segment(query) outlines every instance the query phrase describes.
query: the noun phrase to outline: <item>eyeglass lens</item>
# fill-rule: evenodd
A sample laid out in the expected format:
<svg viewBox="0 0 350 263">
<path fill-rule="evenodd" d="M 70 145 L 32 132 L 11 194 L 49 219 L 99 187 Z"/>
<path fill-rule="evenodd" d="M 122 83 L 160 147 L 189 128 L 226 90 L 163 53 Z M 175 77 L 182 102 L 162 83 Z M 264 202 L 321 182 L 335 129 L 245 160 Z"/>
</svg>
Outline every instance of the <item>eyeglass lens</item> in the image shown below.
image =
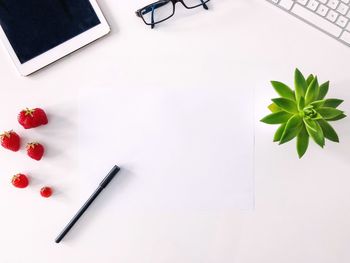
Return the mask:
<svg viewBox="0 0 350 263">
<path fill-rule="evenodd" d="M 174 14 L 174 6 L 173 4 L 170 0 L 169 2 L 165 2 L 157 3 L 154 4 L 149 6 L 141 11 L 141 13 L 144 19 L 147 24 L 152 24 L 160 22 L 170 17 Z"/>
</svg>

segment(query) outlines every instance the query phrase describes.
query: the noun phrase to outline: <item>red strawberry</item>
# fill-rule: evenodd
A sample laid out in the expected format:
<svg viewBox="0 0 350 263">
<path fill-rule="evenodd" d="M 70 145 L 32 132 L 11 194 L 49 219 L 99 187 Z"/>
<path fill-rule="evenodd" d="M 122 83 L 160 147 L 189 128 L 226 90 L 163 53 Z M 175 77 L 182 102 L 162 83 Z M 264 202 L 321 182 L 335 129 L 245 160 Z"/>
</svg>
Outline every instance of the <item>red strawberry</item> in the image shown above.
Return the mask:
<svg viewBox="0 0 350 263">
<path fill-rule="evenodd" d="M 41 160 L 44 154 L 44 150 L 45 152 L 43 145 L 42 145 L 39 143 L 34 142 L 32 143 L 28 143 L 26 148 L 28 156 L 37 161 Z"/>
<path fill-rule="evenodd" d="M 49 198 L 52 194 L 53 192 L 51 187 L 50 187 L 44 186 L 46 187 L 41 188 L 40 192 L 41 196 L 45 198 Z"/>
<path fill-rule="evenodd" d="M 40 121 L 40 125 L 44 125 L 48 124 L 48 119 L 46 114 L 44 110 L 40 108 L 35 108 L 34 111 L 34 119 L 38 120 L 39 123 Z"/>
<path fill-rule="evenodd" d="M 38 108 L 32 109 L 27 108 L 24 110 L 22 110 L 18 116 L 18 122 L 26 129 L 35 128 L 42 125 L 47 125 L 48 121 L 46 114 L 43 109 Z"/>
<path fill-rule="evenodd" d="M 29 181 L 27 176 L 23 174 L 18 174 L 14 176 L 13 175 L 12 182 L 11 180 L 13 186 L 17 187 L 18 188 L 25 188 L 29 185 Z"/>
<path fill-rule="evenodd" d="M 12 131 L 5 132 L 1 135 L 0 136 L 1 145 L 5 148 L 10 150 L 16 152 L 20 149 L 20 138 L 18 134 L 11 130 Z"/>
</svg>

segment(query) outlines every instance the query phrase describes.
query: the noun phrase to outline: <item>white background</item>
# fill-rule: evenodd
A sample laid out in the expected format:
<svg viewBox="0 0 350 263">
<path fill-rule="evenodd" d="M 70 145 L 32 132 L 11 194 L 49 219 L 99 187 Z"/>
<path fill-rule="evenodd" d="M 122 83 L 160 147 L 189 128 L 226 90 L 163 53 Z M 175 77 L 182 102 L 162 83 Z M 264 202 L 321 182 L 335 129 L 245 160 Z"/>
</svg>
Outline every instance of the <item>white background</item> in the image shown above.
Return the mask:
<svg viewBox="0 0 350 263">
<path fill-rule="evenodd" d="M 6 263 L 39 262 L 182 262 L 235 262 L 239 263 L 284 262 L 346 263 L 350 260 L 349 168 L 350 136 L 349 119 L 343 120 L 335 125 L 341 137 L 341 145 L 328 143 L 324 151 L 313 145 L 302 160 L 297 159 L 294 144 L 279 147 L 270 142 L 275 128 L 262 124 L 258 120 L 267 113 L 266 106 L 274 93 L 269 84 L 270 78 L 292 83 L 292 72 L 297 65 L 303 72 L 316 72 L 321 80 L 331 80 L 331 96 L 345 99 L 344 110 L 350 112 L 348 86 L 350 82 L 348 71 L 350 64 L 350 49 L 261 0 L 217 0 L 210 3 L 210 11 L 198 10 L 188 11 L 178 6 L 176 17 L 153 30 L 149 29 L 134 15 L 134 11 L 148 2 L 138 0 L 133 2 L 104 0 L 99 2 L 113 30 L 110 36 L 28 78 L 17 75 L 4 49 L 0 60 L 1 86 L 0 125 L 2 130 L 14 128 L 24 137 L 38 139 L 50 146 L 45 161 L 34 163 L 26 158 L 24 152 L 18 153 L 0 152 L 0 207 L 1 211 L 0 238 L 0 261 Z M 118 86 L 134 78 L 148 79 L 153 74 L 161 74 L 165 78 L 182 78 L 195 85 L 196 75 L 213 75 L 209 84 L 216 85 L 215 75 L 219 70 L 232 71 L 232 86 L 243 83 L 255 90 L 255 141 L 255 209 L 251 211 L 236 211 L 222 213 L 182 214 L 146 213 L 129 216 L 121 214 L 111 223 L 104 201 L 113 195 L 112 187 L 108 189 L 62 244 L 58 245 L 52 241 L 62 226 L 81 204 L 83 179 L 78 172 L 78 90 L 85 87 Z M 50 113 L 50 126 L 25 133 L 16 123 L 16 113 L 24 106 L 38 106 L 44 107 Z M 33 174 L 32 187 L 22 191 L 12 188 L 9 183 L 11 175 L 19 171 Z M 52 184 L 57 190 L 57 196 L 48 200 L 41 199 L 37 192 L 42 184 Z M 236 57 L 234 66 L 226 69 L 225 56 L 228 52 Z M 217 47 L 216 53 L 208 53 L 199 46 L 201 42 Z M 148 47 L 151 54 L 158 54 L 156 60 L 144 61 L 151 56 L 143 54 L 144 46 Z M 192 58 L 201 56 L 201 68 L 194 68 Z M 226 32 L 219 40 L 211 37 L 217 31 Z M 188 42 L 189 36 L 197 36 L 197 42 Z"/>
</svg>

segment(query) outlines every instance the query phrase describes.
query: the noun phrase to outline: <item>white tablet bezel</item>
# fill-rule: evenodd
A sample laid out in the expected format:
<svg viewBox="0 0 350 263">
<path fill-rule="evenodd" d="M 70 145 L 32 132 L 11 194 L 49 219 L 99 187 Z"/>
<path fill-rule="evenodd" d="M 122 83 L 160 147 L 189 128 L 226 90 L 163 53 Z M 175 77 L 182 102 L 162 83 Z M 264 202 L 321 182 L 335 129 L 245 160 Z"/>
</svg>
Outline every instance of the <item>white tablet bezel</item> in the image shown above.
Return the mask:
<svg viewBox="0 0 350 263">
<path fill-rule="evenodd" d="M 0 38 L 5 47 L 9 53 L 14 63 L 21 75 L 27 76 L 52 63 L 86 45 L 109 33 L 110 32 L 110 28 L 100 8 L 95 0 L 89 0 L 94 10 L 100 21 L 100 24 L 55 47 L 44 53 L 22 64 L 19 60 L 6 35 L 1 26 L 0 27 Z"/>
</svg>

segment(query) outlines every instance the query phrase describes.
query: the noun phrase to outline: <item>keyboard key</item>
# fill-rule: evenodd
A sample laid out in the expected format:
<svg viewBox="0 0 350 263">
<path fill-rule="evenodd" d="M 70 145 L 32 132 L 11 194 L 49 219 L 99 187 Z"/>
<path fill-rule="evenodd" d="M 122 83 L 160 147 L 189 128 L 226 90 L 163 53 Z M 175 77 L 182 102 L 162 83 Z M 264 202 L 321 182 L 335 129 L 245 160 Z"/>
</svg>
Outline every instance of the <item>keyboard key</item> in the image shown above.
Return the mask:
<svg viewBox="0 0 350 263">
<path fill-rule="evenodd" d="M 340 38 L 342 40 L 349 44 L 350 44 L 350 33 L 346 31 L 345 30 Z"/>
<path fill-rule="evenodd" d="M 323 3 L 321 4 L 326 4 L 327 2 L 327 0 L 319 0 L 319 2 Z"/>
<path fill-rule="evenodd" d="M 346 30 L 350 31 L 350 23 L 349 23 L 346 28 Z"/>
<path fill-rule="evenodd" d="M 345 27 L 349 20 L 343 16 L 341 16 L 337 19 L 336 24 L 339 25 L 341 27 Z"/>
<path fill-rule="evenodd" d="M 338 16 L 338 13 L 332 10 L 330 10 L 327 16 L 327 19 L 331 21 L 331 22 L 335 22 Z"/>
<path fill-rule="evenodd" d="M 343 3 L 340 3 L 340 4 L 337 9 L 337 11 L 343 15 L 346 15 L 347 11 L 348 13 L 349 7 Z"/>
<path fill-rule="evenodd" d="M 294 2 L 293 0 L 282 0 L 279 2 L 279 6 L 280 6 L 287 10 L 290 10 Z"/>
<path fill-rule="evenodd" d="M 297 0 L 298 3 L 302 5 L 306 5 L 308 1 L 309 0 Z"/>
<path fill-rule="evenodd" d="M 322 4 L 321 4 L 317 10 L 317 13 L 322 16 L 325 16 L 327 13 L 329 9 L 329 8 Z"/>
<path fill-rule="evenodd" d="M 350 2 L 350 0 L 340 0 L 343 2 L 347 4 Z"/>
<path fill-rule="evenodd" d="M 329 0 L 327 4 L 331 9 L 336 9 L 339 3 L 339 1 L 337 0 Z"/>
<path fill-rule="evenodd" d="M 320 3 L 315 0 L 310 0 L 310 1 L 307 6 L 310 10 L 315 11 L 317 8 L 319 4 Z"/>
<path fill-rule="evenodd" d="M 311 11 L 304 7 L 298 4 L 295 4 L 291 11 L 291 12 L 323 30 L 328 33 L 336 37 L 339 37 L 342 31 L 342 29 L 336 25 L 330 22 Z"/>
</svg>

